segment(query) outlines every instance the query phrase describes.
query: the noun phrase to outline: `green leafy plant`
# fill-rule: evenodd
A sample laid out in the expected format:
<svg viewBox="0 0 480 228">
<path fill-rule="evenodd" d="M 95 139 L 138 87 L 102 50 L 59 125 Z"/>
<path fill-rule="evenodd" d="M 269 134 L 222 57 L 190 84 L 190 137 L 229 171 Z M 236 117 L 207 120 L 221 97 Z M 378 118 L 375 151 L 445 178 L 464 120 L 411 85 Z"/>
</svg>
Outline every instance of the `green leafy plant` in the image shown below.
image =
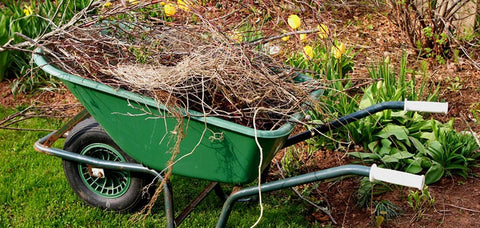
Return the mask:
<svg viewBox="0 0 480 228">
<path fill-rule="evenodd" d="M 9 41 L 8 26 L 9 22 L 9 18 L 3 14 L 1 14 L 0 17 L 0 44 L 4 44 Z M 0 81 L 2 81 L 5 75 L 5 73 L 10 63 L 8 56 L 8 51 L 2 51 L 4 52 L 0 52 Z"/>
<path fill-rule="evenodd" d="M 369 207 L 373 204 L 372 197 L 374 197 L 380 195 L 387 192 L 392 191 L 392 188 L 387 184 L 383 182 L 377 182 L 379 181 L 371 182 L 368 177 L 363 177 L 360 183 L 359 189 L 356 191 L 357 205 L 360 207 Z"/>
<path fill-rule="evenodd" d="M 380 200 L 382 201 L 377 201 L 374 203 L 375 207 L 374 212 L 377 227 L 381 227 L 381 226 L 384 222 L 388 222 L 389 220 L 397 218 L 400 215 L 401 211 L 397 206 L 390 201 L 388 200 Z"/>
<path fill-rule="evenodd" d="M 450 85 L 447 86 L 447 90 L 450 90 L 452 92 L 459 92 L 462 88 L 463 90 L 463 84 L 458 76 L 455 76 L 453 79 L 449 77 L 446 78 L 446 82 Z"/>
<path fill-rule="evenodd" d="M 305 58 L 303 52 L 295 53 L 286 59 L 285 63 L 301 70 L 307 74 L 318 80 L 325 82 L 326 88 L 320 107 L 316 107 L 308 113 L 312 118 L 312 124 L 321 124 L 331 120 L 336 119 L 347 114 L 354 112 L 359 105 L 354 101 L 358 99 L 357 95 L 350 96 L 345 91 L 350 89 L 353 85 L 347 74 L 353 70 L 353 60 L 354 54 L 351 49 L 347 49 L 345 53 L 340 56 L 340 58 L 336 58 L 329 52 L 330 48 L 322 43 L 313 47 L 313 58 L 309 59 Z M 326 146 L 331 149 L 338 148 L 344 145 L 336 143 L 332 144 L 330 138 L 339 138 L 343 139 L 348 138 L 348 132 L 342 131 L 340 132 L 328 132 L 323 139 L 311 140 L 309 142 L 312 147 L 317 148 Z"/>
<path fill-rule="evenodd" d="M 426 184 L 437 182 L 444 174 L 451 176 L 456 175 L 467 178 L 468 172 L 471 168 L 476 165 L 476 160 L 480 155 L 477 151 L 478 145 L 472 135 L 458 133 L 452 130 L 448 131 L 442 131 L 436 132 L 436 141 L 431 142 L 427 147 L 426 152 L 431 160 L 432 164 L 426 175 Z"/>
<path fill-rule="evenodd" d="M 387 110 L 368 117 L 346 126 L 351 137 L 355 142 L 363 145 L 365 152 L 351 152 L 350 155 L 359 159 L 364 163 L 376 163 L 384 167 L 414 173 L 425 172 L 427 185 L 433 183 L 445 175 L 459 175 L 465 177 L 470 168 L 475 165 L 474 161 L 478 158 L 477 152 L 478 146 L 472 136 L 460 134 L 454 130 L 452 121 L 444 124 L 434 120 L 425 120 L 423 116 L 415 112 L 393 111 Z M 406 56 L 401 60 L 399 78 L 392 73 L 386 60 L 371 71 L 371 77 L 378 80 L 364 90 L 364 95 L 360 102 L 359 108 L 365 108 L 374 104 L 386 101 L 405 100 L 423 100 L 432 101 L 436 100 L 438 89 L 427 91 L 427 81 L 423 81 L 419 84 L 415 84 L 414 80 L 406 80 Z"/>
<path fill-rule="evenodd" d="M 56 1 L 48 0 L 39 2 L 35 0 L 27 1 L 4 1 L 4 7 L 0 8 L 0 46 L 10 41 L 12 45 L 25 41 L 23 37 L 16 35 L 17 32 L 33 39 L 42 34 L 49 32 L 54 27 L 63 24 L 68 21 L 80 10 L 84 8 L 89 4 L 91 0 L 65 1 Z M 0 80 L 2 80 L 7 69 L 9 73 L 8 77 L 16 76 L 21 79 L 14 87 L 14 93 L 22 92 L 42 85 L 49 84 L 50 76 L 46 76 L 42 73 L 31 74 L 30 77 L 26 76 L 30 69 L 30 53 L 18 51 L 5 51 L 0 53 Z"/>
<path fill-rule="evenodd" d="M 421 218 L 426 211 L 434 206 L 435 202 L 435 199 L 430 195 L 428 187 L 426 187 L 421 191 L 409 191 L 408 198 L 408 204 L 413 210 L 417 216 L 417 219 L 421 219 Z"/>
</svg>

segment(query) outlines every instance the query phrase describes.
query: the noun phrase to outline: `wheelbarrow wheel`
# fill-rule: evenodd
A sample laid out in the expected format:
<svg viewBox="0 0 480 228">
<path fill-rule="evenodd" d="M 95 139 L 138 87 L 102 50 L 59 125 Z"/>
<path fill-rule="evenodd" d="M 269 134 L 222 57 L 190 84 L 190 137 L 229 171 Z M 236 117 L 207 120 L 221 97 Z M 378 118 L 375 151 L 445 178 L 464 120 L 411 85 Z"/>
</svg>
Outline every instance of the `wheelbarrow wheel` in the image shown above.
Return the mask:
<svg viewBox="0 0 480 228">
<path fill-rule="evenodd" d="M 74 192 L 84 201 L 88 204 L 95 207 L 122 212 L 127 211 L 132 211 L 147 203 L 154 188 L 155 184 L 151 184 L 155 179 L 150 175 L 119 170 L 103 170 L 102 174 L 94 174 L 91 167 L 86 164 L 63 160 L 63 166 L 64 172 L 69 183 Z M 108 135 L 100 125 L 92 118 L 83 121 L 78 124 L 71 130 L 66 139 L 64 146 L 64 150 L 105 160 L 123 162 L 137 163 L 136 161 L 121 150 Z M 149 185 L 153 187 L 148 189 Z"/>
</svg>

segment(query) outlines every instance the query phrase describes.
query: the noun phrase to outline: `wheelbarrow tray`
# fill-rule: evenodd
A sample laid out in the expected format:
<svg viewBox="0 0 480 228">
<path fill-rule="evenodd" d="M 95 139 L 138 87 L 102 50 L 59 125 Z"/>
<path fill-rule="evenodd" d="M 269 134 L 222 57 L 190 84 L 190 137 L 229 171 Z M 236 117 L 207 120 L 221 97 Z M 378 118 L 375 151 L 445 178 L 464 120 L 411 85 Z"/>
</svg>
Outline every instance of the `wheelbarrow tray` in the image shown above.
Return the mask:
<svg viewBox="0 0 480 228">
<path fill-rule="evenodd" d="M 178 122 L 176 118 L 161 118 L 169 114 L 163 105 L 159 104 L 151 98 L 125 90 L 111 87 L 104 84 L 67 73 L 50 64 L 42 54 L 34 54 L 34 61 L 44 71 L 60 79 L 72 93 L 105 130 L 118 146 L 126 153 L 140 163 L 150 168 L 160 171 L 166 168 L 168 162 L 172 156 L 172 148 L 175 143 L 177 136 L 174 130 Z M 276 153 L 280 149 L 295 126 L 296 120 L 303 118 L 301 113 L 295 114 L 292 119 L 275 130 L 257 130 L 215 117 L 203 117 L 201 113 L 186 109 L 183 121 L 184 137 L 181 141 L 179 154 L 175 157 L 177 161 L 173 167 L 173 174 L 219 182 L 240 184 L 252 182 L 258 175 L 258 168 L 260 160 L 260 150 L 256 142 L 256 138 L 261 146 L 263 155 L 262 170 L 267 166 Z M 309 80 L 308 76 L 299 75 L 297 80 L 302 81 Z M 321 89 L 311 94 L 315 97 L 319 97 L 323 93 Z"/>
</svg>

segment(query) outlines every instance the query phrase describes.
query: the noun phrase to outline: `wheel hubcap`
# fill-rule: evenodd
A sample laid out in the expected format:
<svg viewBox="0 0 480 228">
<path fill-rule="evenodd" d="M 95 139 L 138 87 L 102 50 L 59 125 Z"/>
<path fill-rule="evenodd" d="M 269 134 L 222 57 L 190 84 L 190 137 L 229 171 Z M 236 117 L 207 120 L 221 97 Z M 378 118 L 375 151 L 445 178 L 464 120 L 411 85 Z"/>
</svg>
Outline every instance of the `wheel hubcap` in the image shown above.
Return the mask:
<svg viewBox="0 0 480 228">
<path fill-rule="evenodd" d="M 79 164 L 78 167 L 80 176 L 82 180 L 89 189 L 95 193 L 104 197 L 113 198 L 121 196 L 127 191 L 131 181 L 130 172 L 126 171 L 115 170 L 111 170 L 105 169 L 105 177 L 99 177 L 93 176 L 89 168 L 86 164 Z M 125 158 L 118 151 L 112 147 L 108 145 L 100 143 L 95 143 L 89 145 L 82 150 L 81 154 L 84 155 L 104 160 L 111 161 L 122 162 L 126 162 Z"/>
</svg>

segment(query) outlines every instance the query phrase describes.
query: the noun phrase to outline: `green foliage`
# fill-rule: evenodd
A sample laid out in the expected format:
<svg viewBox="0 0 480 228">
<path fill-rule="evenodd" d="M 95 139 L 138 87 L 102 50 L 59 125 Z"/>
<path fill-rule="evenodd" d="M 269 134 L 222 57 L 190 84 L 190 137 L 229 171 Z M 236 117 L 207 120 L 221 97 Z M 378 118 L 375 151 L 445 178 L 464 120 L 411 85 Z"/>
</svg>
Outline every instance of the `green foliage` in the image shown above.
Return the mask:
<svg viewBox="0 0 480 228">
<path fill-rule="evenodd" d="M 293 176 L 298 174 L 297 168 L 301 167 L 301 161 L 300 157 L 301 155 L 301 151 L 293 147 L 289 147 L 291 148 L 286 149 L 284 156 L 282 158 L 281 162 L 282 166 L 282 170 L 285 172 L 285 176 Z"/>
<path fill-rule="evenodd" d="M 408 198 L 408 204 L 413 210 L 416 214 L 417 215 L 417 219 L 420 219 L 425 211 L 434 206 L 435 200 L 429 193 L 428 187 L 426 187 L 421 191 L 417 191 L 419 190 L 413 191 L 409 191 Z"/>
<path fill-rule="evenodd" d="M 9 38 L 8 27 L 10 19 L 5 15 L 0 13 L 0 44 L 4 44 L 8 42 Z M 2 81 L 5 75 L 5 73 L 10 63 L 8 56 L 9 52 L 7 51 L 2 51 L 4 52 L 0 52 L 0 81 Z"/>
<path fill-rule="evenodd" d="M 22 1 L 5 1 L 5 7 L 0 8 L 0 46 L 11 40 L 11 44 L 14 44 L 26 41 L 22 37 L 15 34 L 17 32 L 33 39 L 52 30 L 55 27 L 65 23 L 71 19 L 75 13 L 84 8 L 90 3 L 90 0 L 64 1 L 53 1 L 51 0 L 41 1 L 32 0 L 28 2 Z M 7 52 L 0 52 L 0 81 L 5 77 L 20 77 L 26 79 L 16 83 L 14 92 L 23 92 L 46 84 L 52 78 L 42 73 L 31 74 L 31 77 L 22 77 L 29 73 L 30 68 L 30 53 L 17 51 L 9 51 Z M 4 74 L 8 71 L 8 75 Z"/>
<path fill-rule="evenodd" d="M 411 112 L 386 110 L 349 124 L 325 135 L 328 137 L 322 137 L 310 142 L 310 146 L 317 148 L 322 147 L 341 148 L 340 140 L 349 140 L 364 147 L 365 152 L 351 152 L 350 155 L 359 159 L 364 163 L 376 163 L 384 167 L 414 173 L 425 172 L 427 185 L 435 182 L 445 175 L 458 175 L 466 177 L 468 171 L 478 156 L 475 152 L 478 147 L 471 136 L 461 135 L 453 130 L 452 122 L 444 124 L 434 120 L 427 120 L 420 114 Z M 348 88 L 349 83 L 332 83 L 330 88 L 324 97 L 323 104 L 319 111 L 315 111 L 310 113 L 314 123 L 322 123 L 370 106 L 379 103 L 389 101 L 418 100 L 435 101 L 438 96 L 438 88 L 432 87 L 428 82 L 425 77 L 418 83 L 407 78 L 407 56 L 403 55 L 398 74 L 393 73 L 388 59 L 370 69 L 370 77 L 376 81 L 366 88 L 357 106 L 358 97 L 351 97 L 337 91 Z M 339 72 L 334 70 L 329 72 L 331 79 L 340 79 L 339 74 L 332 76 L 332 72 Z M 469 146 L 447 147 L 441 145 L 467 145 Z M 320 49 L 319 53 L 326 54 L 324 49 Z M 308 69 L 316 70 L 315 66 Z M 298 66 L 304 66 L 302 61 Z M 331 140 L 332 137 L 339 141 Z"/>
<path fill-rule="evenodd" d="M 480 155 L 477 151 L 479 147 L 474 138 L 474 137 L 468 134 L 463 134 L 452 131 L 441 131 L 436 133 L 436 141 L 431 142 L 427 148 L 428 157 L 433 161 L 432 167 L 426 175 L 426 184 L 436 182 L 436 177 L 441 176 L 440 174 L 457 175 L 467 178 L 467 175 L 470 168 L 476 165 L 476 160 Z M 433 175 L 430 179 L 428 174 Z"/>
<path fill-rule="evenodd" d="M 321 124 L 353 112 L 358 106 L 354 101 L 358 99 L 357 95 L 352 96 L 344 92 L 351 88 L 353 84 L 347 74 L 353 70 L 353 60 L 354 54 L 351 49 L 347 49 L 345 54 L 337 59 L 328 51 L 328 46 L 321 44 L 313 47 L 313 58 L 310 60 L 304 57 L 303 52 L 293 54 L 286 60 L 286 64 L 296 67 L 316 79 L 325 82 L 326 90 L 322 99 L 321 107 L 317 107 L 308 113 L 313 118 L 312 124 Z M 326 138 L 338 138 L 343 139 L 348 138 L 348 133 L 344 132 L 328 132 L 326 136 L 325 140 L 318 140 L 310 141 L 313 147 L 317 148 L 326 146 L 330 149 L 338 148 L 340 144 L 333 144 Z"/>
<path fill-rule="evenodd" d="M 382 201 L 377 201 L 374 203 L 375 207 L 374 214 L 377 216 L 381 216 L 385 219 L 388 220 L 396 218 L 400 215 L 401 211 L 397 206 L 390 201 L 388 200 L 380 200 Z"/>
<path fill-rule="evenodd" d="M 374 197 L 393 190 L 392 189 L 388 184 L 387 184 L 383 182 L 377 182 L 379 181 L 371 182 L 370 182 L 369 178 L 365 177 L 361 180 L 359 188 L 356 192 L 357 204 L 360 207 L 367 207 L 371 206 L 372 202 L 372 197 Z"/>
<path fill-rule="evenodd" d="M 328 50 L 327 46 L 323 44 L 313 46 L 313 58 L 310 60 L 304 57 L 302 50 L 289 56 L 285 62 L 288 65 L 293 66 L 304 71 L 307 74 L 316 79 L 327 80 L 331 87 L 337 90 L 341 90 L 343 88 L 349 88 L 351 85 L 351 81 L 343 79 L 348 79 L 348 73 L 353 70 L 353 60 L 354 54 L 351 48 L 347 49 L 345 54 L 344 54 L 338 59 L 334 58 Z M 332 83 L 340 80 L 341 83 Z"/>
</svg>

